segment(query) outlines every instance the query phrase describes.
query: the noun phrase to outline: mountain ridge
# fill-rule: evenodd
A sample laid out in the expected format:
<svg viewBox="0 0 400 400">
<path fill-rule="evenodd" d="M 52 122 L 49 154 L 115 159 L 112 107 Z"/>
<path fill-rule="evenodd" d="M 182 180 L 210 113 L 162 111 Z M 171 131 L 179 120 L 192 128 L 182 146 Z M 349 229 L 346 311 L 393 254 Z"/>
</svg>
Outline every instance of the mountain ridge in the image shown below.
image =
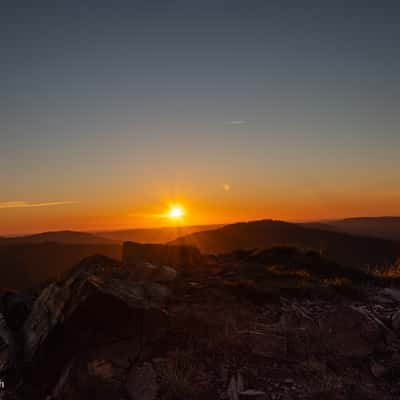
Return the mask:
<svg viewBox="0 0 400 400">
<path fill-rule="evenodd" d="M 216 225 L 201 225 L 168 227 L 150 228 L 137 228 L 121 230 L 103 231 L 96 231 L 93 233 L 102 237 L 123 242 L 130 241 L 140 243 L 164 243 L 175 239 L 184 235 L 207 230 L 212 230 L 223 226 L 221 223 Z"/>
<path fill-rule="evenodd" d="M 357 236 L 346 233 L 304 227 L 303 225 L 281 221 L 271 220 L 259 220 L 228 225 L 216 230 L 196 233 L 188 235 L 171 242 L 169 244 L 181 244 L 197 246 L 203 253 L 215 254 L 224 253 L 239 249 L 266 248 L 282 245 L 288 245 L 309 248 L 319 251 L 335 261 L 345 265 L 351 265 L 364 268 L 368 267 L 385 266 L 393 264 L 400 255 L 400 242 L 392 240 L 362 236 Z"/>
<path fill-rule="evenodd" d="M 0 237 L 0 244 L 29 244 L 50 243 L 73 244 L 114 244 L 117 242 L 90 233 L 68 230 L 64 230 L 60 231 L 49 231 L 15 237 Z"/>
<path fill-rule="evenodd" d="M 342 232 L 357 235 L 367 236 L 393 240 L 400 240 L 400 217 L 396 216 L 381 216 L 379 217 L 354 217 L 325 221 L 318 221 L 304 224 L 302 225 L 316 227 L 319 225 L 323 226 L 328 230 L 334 230 L 338 232 Z"/>
</svg>

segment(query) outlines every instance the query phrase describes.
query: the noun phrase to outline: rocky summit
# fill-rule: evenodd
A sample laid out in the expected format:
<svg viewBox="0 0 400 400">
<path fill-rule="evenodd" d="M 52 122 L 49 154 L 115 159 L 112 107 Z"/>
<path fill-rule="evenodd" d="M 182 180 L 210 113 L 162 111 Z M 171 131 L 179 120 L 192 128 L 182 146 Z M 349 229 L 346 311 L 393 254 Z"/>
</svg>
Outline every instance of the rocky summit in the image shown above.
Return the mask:
<svg viewBox="0 0 400 400">
<path fill-rule="evenodd" d="M 396 280 L 364 274 L 345 268 L 322 258 L 319 254 L 285 248 L 276 248 L 269 251 L 238 252 L 209 259 L 196 268 L 158 264 L 153 260 L 127 263 L 100 256 L 89 257 L 77 265 L 63 279 L 29 291 L 3 293 L 1 299 L 1 376 L 6 388 L 0 392 L 3 399 L 41 399 L 52 400 L 105 399 L 148 400 L 206 400 L 375 399 L 397 400 L 400 395 L 400 290 Z"/>
<path fill-rule="evenodd" d="M 167 264 L 182 267 L 194 267 L 204 264 L 204 258 L 196 247 L 192 246 L 180 245 L 145 244 L 143 244 L 132 242 L 125 242 L 123 246 L 123 254 L 122 258 L 125 263 L 134 264 L 146 262 L 157 264 Z"/>
</svg>

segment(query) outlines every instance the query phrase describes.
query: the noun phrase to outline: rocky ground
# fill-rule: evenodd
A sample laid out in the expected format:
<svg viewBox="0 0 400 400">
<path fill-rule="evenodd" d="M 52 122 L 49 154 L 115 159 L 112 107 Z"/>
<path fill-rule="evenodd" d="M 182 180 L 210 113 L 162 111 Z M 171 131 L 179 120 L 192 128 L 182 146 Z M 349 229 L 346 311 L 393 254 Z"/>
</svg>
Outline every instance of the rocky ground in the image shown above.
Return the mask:
<svg viewBox="0 0 400 400">
<path fill-rule="evenodd" d="M 400 393 L 400 292 L 395 281 L 382 280 L 329 263 L 316 254 L 284 249 L 276 249 L 268 252 L 238 253 L 208 260 L 206 265 L 176 270 L 144 263 L 126 264 L 100 256 L 87 258 L 61 282 L 52 283 L 37 291 L 3 294 L 2 303 L 0 368 L 5 387 L 0 393 L 2 399 L 62 399 L 201 400 L 286 399 L 399 399 Z"/>
</svg>

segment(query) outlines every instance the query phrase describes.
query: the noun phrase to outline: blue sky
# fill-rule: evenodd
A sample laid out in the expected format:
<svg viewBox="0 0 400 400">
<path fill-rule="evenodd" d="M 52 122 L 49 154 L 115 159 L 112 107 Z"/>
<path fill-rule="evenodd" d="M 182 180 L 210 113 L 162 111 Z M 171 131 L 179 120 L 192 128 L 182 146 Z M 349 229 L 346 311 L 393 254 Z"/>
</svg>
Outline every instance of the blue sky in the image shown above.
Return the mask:
<svg viewBox="0 0 400 400">
<path fill-rule="evenodd" d="M 225 219 L 277 216 L 290 219 L 312 218 L 313 201 L 316 205 L 316 217 L 350 214 L 398 214 L 400 196 L 399 157 L 400 56 L 398 47 L 400 10 L 396 2 L 345 2 L 187 1 L 70 1 L 61 6 L 55 2 L 2 2 L 0 17 L 0 204 L 23 202 L 30 204 L 60 203 L 60 207 L 36 207 L 32 215 L 28 209 L 0 208 L 0 220 L 7 231 L 21 230 L 28 218 L 32 228 L 45 218 L 48 227 L 64 226 L 65 220 L 76 221 L 76 225 L 92 227 L 85 219 L 111 221 L 103 224 L 136 225 L 144 222 L 126 220 L 127 213 L 154 207 L 168 197 L 181 197 L 197 204 L 198 218 L 193 217 L 193 222 L 205 222 L 208 214 L 213 221 L 223 211 Z M 276 208 L 289 193 L 296 193 L 297 205 L 285 201 L 281 213 Z M 229 196 L 220 189 L 225 182 L 232 186 Z M 248 213 L 238 205 L 247 203 Z"/>
</svg>

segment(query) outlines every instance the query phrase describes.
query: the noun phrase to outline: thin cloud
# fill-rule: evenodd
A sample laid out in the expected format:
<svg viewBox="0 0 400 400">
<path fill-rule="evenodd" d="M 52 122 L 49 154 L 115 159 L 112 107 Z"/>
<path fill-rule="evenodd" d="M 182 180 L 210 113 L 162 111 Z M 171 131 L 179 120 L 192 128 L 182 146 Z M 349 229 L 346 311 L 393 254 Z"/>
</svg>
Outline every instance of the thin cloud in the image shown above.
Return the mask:
<svg viewBox="0 0 400 400">
<path fill-rule="evenodd" d="M 242 125 L 247 124 L 248 121 L 244 120 L 230 120 L 232 121 L 227 121 L 223 124 L 228 125 Z"/>
<path fill-rule="evenodd" d="M 24 201 L 10 201 L 8 202 L 0 202 L 0 209 L 10 209 L 25 208 L 44 207 L 59 206 L 64 205 L 75 204 L 78 202 L 72 201 L 58 201 L 48 202 L 32 203 Z"/>
</svg>

